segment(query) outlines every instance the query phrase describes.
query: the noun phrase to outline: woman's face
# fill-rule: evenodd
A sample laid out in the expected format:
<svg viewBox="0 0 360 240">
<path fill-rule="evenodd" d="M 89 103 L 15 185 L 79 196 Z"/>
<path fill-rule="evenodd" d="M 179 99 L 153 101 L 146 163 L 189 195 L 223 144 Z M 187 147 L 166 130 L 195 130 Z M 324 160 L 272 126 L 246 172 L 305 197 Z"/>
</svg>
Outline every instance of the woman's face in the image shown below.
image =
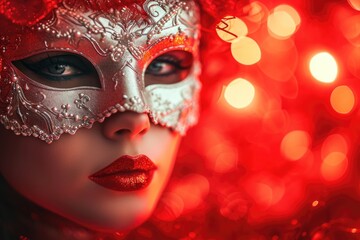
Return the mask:
<svg viewBox="0 0 360 240">
<path fill-rule="evenodd" d="M 145 220 L 152 212 L 171 172 L 181 135 L 196 121 L 198 85 L 197 74 L 198 13 L 192 0 L 167 4 L 162 0 L 146 1 L 143 10 L 146 15 L 128 8 L 103 12 L 94 11 L 75 3 L 59 7 L 56 13 L 32 28 L 24 31 L 5 47 L 1 76 L 0 109 L 0 120 L 5 127 L 0 129 L 0 144 L 1 148 L 0 171 L 8 183 L 23 196 L 44 208 L 91 229 L 111 232 L 131 229 Z M 5 128 L 13 130 L 15 134 Z"/>
<path fill-rule="evenodd" d="M 13 188 L 30 200 L 41 206 L 80 224 L 93 229 L 111 231 L 129 229 L 144 221 L 151 213 L 164 187 L 171 172 L 180 138 L 178 134 L 173 132 L 168 129 L 150 124 L 148 115 L 129 112 L 117 114 L 107 119 L 101 124 L 94 124 L 93 129 L 80 129 L 74 136 L 66 135 L 49 145 L 34 138 L 17 136 L 11 132 L 1 128 L 0 135 L 1 152 L 2 156 L 0 162 L 1 173 Z M 147 187 L 143 185 L 137 186 L 130 190 L 114 190 L 96 183 L 90 179 L 92 175 L 108 166 L 124 155 L 136 156 L 140 154 L 146 155 L 153 162 L 156 167 Z M 122 181 L 114 181 L 114 187 L 123 187 Z M 124 181 L 132 181 L 131 177 L 124 177 Z M 114 177 L 121 177 L 121 174 L 115 174 Z"/>
</svg>

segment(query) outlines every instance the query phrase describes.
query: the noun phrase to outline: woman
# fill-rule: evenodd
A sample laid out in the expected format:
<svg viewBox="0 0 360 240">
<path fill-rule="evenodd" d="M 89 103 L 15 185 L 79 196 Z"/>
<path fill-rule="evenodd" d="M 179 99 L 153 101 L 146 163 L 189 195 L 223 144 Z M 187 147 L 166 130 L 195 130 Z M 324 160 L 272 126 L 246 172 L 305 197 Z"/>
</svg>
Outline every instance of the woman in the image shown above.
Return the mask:
<svg viewBox="0 0 360 240">
<path fill-rule="evenodd" d="M 1 1 L 1 84 L 0 118 L 3 126 L 0 130 L 2 190 L 1 217 L 2 239 L 118 239 L 125 232 L 137 226 L 149 217 L 170 175 L 181 136 L 196 122 L 200 84 L 198 80 L 199 69 L 198 52 L 199 30 L 199 12 L 197 4 L 193 0 L 186 1 L 156 0 L 119 2 L 75 1 L 50 2 L 37 5 L 22 6 L 10 1 Z M 21 12 L 27 8 L 30 12 Z"/>
</svg>

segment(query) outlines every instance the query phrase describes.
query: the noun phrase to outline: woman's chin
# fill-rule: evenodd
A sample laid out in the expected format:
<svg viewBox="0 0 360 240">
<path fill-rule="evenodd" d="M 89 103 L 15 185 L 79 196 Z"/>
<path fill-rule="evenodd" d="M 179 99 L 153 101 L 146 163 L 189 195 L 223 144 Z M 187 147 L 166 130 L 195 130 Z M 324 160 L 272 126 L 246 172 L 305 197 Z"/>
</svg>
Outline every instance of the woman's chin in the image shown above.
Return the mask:
<svg viewBox="0 0 360 240">
<path fill-rule="evenodd" d="M 138 227 L 144 222 L 145 222 L 146 219 L 142 219 L 144 220 L 130 223 L 125 223 L 106 225 L 88 224 L 82 225 L 86 228 L 93 232 L 95 232 L 101 234 L 107 234 L 111 235 L 116 234 L 125 234 Z"/>
<path fill-rule="evenodd" d="M 123 220 L 116 222 L 116 221 L 108 223 L 96 223 L 82 222 L 78 222 L 78 224 L 82 225 L 82 226 L 91 231 L 104 234 L 109 234 L 122 233 L 124 234 L 134 229 L 144 223 L 148 217 L 144 216 L 145 217 L 138 218 L 134 221 L 129 221 Z"/>
<path fill-rule="evenodd" d="M 77 225 L 82 227 L 86 231 L 93 232 L 101 234 L 105 234 L 126 233 L 134 229 L 139 226 L 147 220 L 150 216 L 152 212 L 150 209 L 137 209 L 137 211 L 129 212 L 125 214 L 116 212 L 113 212 L 113 214 L 107 214 L 107 215 L 103 213 L 96 216 L 89 217 L 89 216 L 84 217 L 80 217 L 75 220 L 74 216 L 67 218 L 75 226 Z"/>
</svg>

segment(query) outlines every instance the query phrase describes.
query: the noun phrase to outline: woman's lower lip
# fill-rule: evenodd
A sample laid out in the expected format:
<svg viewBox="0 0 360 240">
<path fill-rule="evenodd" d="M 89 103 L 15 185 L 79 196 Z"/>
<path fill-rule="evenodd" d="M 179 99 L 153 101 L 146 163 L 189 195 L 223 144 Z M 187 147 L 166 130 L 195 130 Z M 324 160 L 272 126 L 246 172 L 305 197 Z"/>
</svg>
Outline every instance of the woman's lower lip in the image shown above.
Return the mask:
<svg viewBox="0 0 360 240">
<path fill-rule="evenodd" d="M 147 171 L 139 170 L 134 170 L 132 171 L 121 172 L 114 174 L 105 176 L 97 177 L 91 176 L 91 180 L 104 187 L 112 190 L 119 191 L 134 191 L 143 189 L 147 187 L 151 183 L 153 176 L 154 170 Z"/>
<path fill-rule="evenodd" d="M 145 155 L 139 154 L 141 155 L 133 156 L 126 155 L 122 156 L 104 168 L 89 176 L 90 179 L 96 183 L 104 187 L 112 190 L 121 191 L 134 191 L 146 188 L 152 180 L 154 171 L 157 169 L 156 165 Z"/>
</svg>

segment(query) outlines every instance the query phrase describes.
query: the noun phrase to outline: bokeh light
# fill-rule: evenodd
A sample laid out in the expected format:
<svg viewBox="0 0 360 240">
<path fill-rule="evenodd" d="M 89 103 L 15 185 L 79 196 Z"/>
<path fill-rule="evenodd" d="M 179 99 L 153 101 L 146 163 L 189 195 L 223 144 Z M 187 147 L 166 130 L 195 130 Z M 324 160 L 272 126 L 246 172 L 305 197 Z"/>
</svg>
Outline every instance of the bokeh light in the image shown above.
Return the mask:
<svg viewBox="0 0 360 240">
<path fill-rule="evenodd" d="M 231 43 L 231 51 L 232 55 L 236 61 L 242 64 L 247 65 L 251 65 L 257 63 L 261 58 L 261 51 L 259 46 L 256 41 L 251 38 L 247 37 L 242 37 Z"/>
<path fill-rule="evenodd" d="M 339 23 L 340 30 L 341 30 L 345 38 L 352 44 L 357 47 L 359 47 L 360 45 L 360 28 L 359 24 L 355 24 L 353 23 L 358 23 L 360 20 L 360 15 L 351 15 L 349 16 L 343 16 L 338 18 L 340 18 Z"/>
<path fill-rule="evenodd" d="M 356 80 L 360 78 L 360 65 L 358 61 L 359 58 L 360 60 L 360 47 L 351 47 L 347 53 L 348 53 L 345 59 L 346 61 L 347 67 L 349 71 L 354 77 L 353 81 L 358 81 Z M 360 19 L 359 17 L 359 21 L 360 23 Z M 359 42 L 360 44 L 360 41 Z"/>
<path fill-rule="evenodd" d="M 242 193 L 240 192 L 234 192 L 229 194 L 228 194 L 223 201 L 222 205 L 220 209 L 220 213 L 225 217 L 234 221 L 239 220 L 245 216 L 248 210 L 247 202 L 244 198 Z"/>
<path fill-rule="evenodd" d="M 273 190 L 268 184 L 261 182 L 254 184 L 253 192 L 255 197 L 254 198 L 255 202 L 260 205 L 265 206 L 269 206 L 272 204 L 273 194 Z"/>
<path fill-rule="evenodd" d="M 184 176 L 172 190 L 173 194 L 175 194 L 181 198 L 184 205 L 184 211 L 186 210 L 188 211 L 193 209 L 203 202 L 209 191 L 210 184 L 207 178 L 199 174 L 191 174 Z M 176 208 L 180 209 L 182 205 L 178 203 L 179 207 Z"/>
<path fill-rule="evenodd" d="M 346 155 L 342 152 L 332 152 L 326 156 L 323 160 L 321 167 L 321 174 L 325 181 L 336 181 L 343 177 L 347 170 L 348 164 L 348 160 Z"/>
<path fill-rule="evenodd" d="M 213 171 L 219 173 L 225 173 L 232 170 L 236 168 L 238 158 L 237 149 L 233 147 L 231 143 L 222 142 L 215 145 L 211 146 L 211 149 L 206 153 L 208 161 L 207 162 L 208 167 Z"/>
<path fill-rule="evenodd" d="M 217 26 L 216 31 L 219 37 L 223 40 L 227 42 L 231 42 L 241 37 L 245 37 L 248 33 L 248 29 L 245 23 L 240 19 L 236 17 L 232 16 L 227 16 L 222 19 L 222 20 Z"/>
<path fill-rule="evenodd" d="M 274 8 L 274 12 L 278 11 L 282 11 L 287 13 L 291 16 L 295 23 L 298 29 L 299 25 L 300 27 L 301 22 L 301 18 L 297 10 L 293 7 L 289 5 L 285 4 L 281 4 Z"/>
<path fill-rule="evenodd" d="M 316 200 L 312 202 L 312 205 L 313 207 L 317 207 L 319 205 L 319 201 Z"/>
<path fill-rule="evenodd" d="M 238 79 L 233 80 L 226 88 L 224 92 L 224 97 L 228 104 L 229 104 L 233 107 L 239 109 L 244 108 L 250 105 L 252 102 L 255 96 L 255 89 L 253 85 L 248 81 L 242 78 L 238 78 Z"/>
<path fill-rule="evenodd" d="M 351 6 L 351 8 L 352 6 L 355 10 L 360 11 L 360 0 L 348 0 L 348 2 Z"/>
<path fill-rule="evenodd" d="M 175 193 L 171 192 L 165 192 L 160 200 L 159 204 L 158 205 L 158 211 L 153 215 L 158 219 L 164 221 L 173 221 L 179 217 L 183 212 L 184 208 L 184 202 L 182 198 Z"/>
<path fill-rule="evenodd" d="M 343 135 L 338 133 L 335 133 L 328 136 L 323 143 L 321 149 L 321 158 L 323 159 L 328 155 L 333 152 L 340 152 L 346 155 L 348 152 L 348 144 L 346 139 Z"/>
<path fill-rule="evenodd" d="M 281 152 L 285 158 L 286 158 L 293 161 L 301 159 L 307 152 L 309 149 L 310 141 L 310 137 L 308 133 L 304 131 L 300 130 L 294 130 L 296 131 L 292 131 L 285 135 L 285 136 L 282 140 L 280 148 L 281 148 Z"/>
<path fill-rule="evenodd" d="M 267 209 L 274 206 L 281 201 L 283 197 L 285 192 L 285 188 L 283 182 L 279 179 L 273 175 L 269 174 L 262 173 L 254 176 L 247 181 L 244 186 L 249 195 L 259 207 L 263 210 Z"/>
<path fill-rule="evenodd" d="M 269 15 L 269 11 L 266 5 L 265 4 L 258 1 L 252 1 L 243 9 L 249 13 L 243 17 L 242 18 L 242 19 L 246 24 L 248 28 L 248 34 L 251 34 L 256 32 L 260 29 L 262 25 L 266 20 L 268 15 Z"/>
<path fill-rule="evenodd" d="M 151 223 L 157 226 L 157 231 L 166 235 L 163 239 L 189 239 L 189 235 L 202 239 L 360 239 L 360 218 L 359 151 L 360 113 L 358 107 L 358 93 L 360 89 L 360 22 L 359 1 L 320 1 L 287 0 L 259 1 L 233 1 L 225 2 L 234 6 L 234 11 L 219 13 L 217 29 L 204 28 L 201 45 L 202 77 L 201 113 L 198 125 L 190 130 L 181 145 L 172 180 L 159 206 L 161 211 Z M 354 235 L 342 235 L 343 231 Z"/>
<path fill-rule="evenodd" d="M 262 53 L 261 61 L 257 64 L 264 74 L 274 80 L 281 82 L 287 82 L 287 85 L 284 85 L 284 87 L 292 86 L 291 80 L 294 79 L 294 72 L 298 65 L 298 52 L 294 43 L 292 39 L 282 40 L 277 39 L 270 37 L 265 37 L 261 43 L 262 49 L 261 47 Z M 281 69 L 281 71 L 278 70 Z"/>
<path fill-rule="evenodd" d="M 262 23 L 267 15 L 268 10 L 266 5 L 259 1 L 251 1 L 248 6 L 247 6 L 243 9 L 246 11 L 248 11 L 248 15 L 245 16 L 246 19 L 252 22 Z"/>
<path fill-rule="evenodd" d="M 278 7 L 274 8 L 273 12 L 268 16 L 267 25 L 269 32 L 274 35 L 273 36 L 277 38 L 284 39 L 291 37 L 296 31 L 300 23 L 300 17 L 296 10 L 292 7 L 288 5 L 279 5 Z"/>
<path fill-rule="evenodd" d="M 321 82 L 328 83 L 334 82 L 337 77 L 338 73 L 338 67 L 337 63 L 335 59 L 330 53 L 326 52 L 320 52 L 313 56 L 310 61 L 309 65 L 312 76 L 316 79 Z"/>
<path fill-rule="evenodd" d="M 346 114 L 350 113 L 353 109 L 355 104 L 355 96 L 353 92 L 350 87 L 343 85 L 344 86 L 339 86 L 334 89 L 331 94 L 330 101 L 332 108 L 338 113 L 342 114 Z"/>
</svg>

